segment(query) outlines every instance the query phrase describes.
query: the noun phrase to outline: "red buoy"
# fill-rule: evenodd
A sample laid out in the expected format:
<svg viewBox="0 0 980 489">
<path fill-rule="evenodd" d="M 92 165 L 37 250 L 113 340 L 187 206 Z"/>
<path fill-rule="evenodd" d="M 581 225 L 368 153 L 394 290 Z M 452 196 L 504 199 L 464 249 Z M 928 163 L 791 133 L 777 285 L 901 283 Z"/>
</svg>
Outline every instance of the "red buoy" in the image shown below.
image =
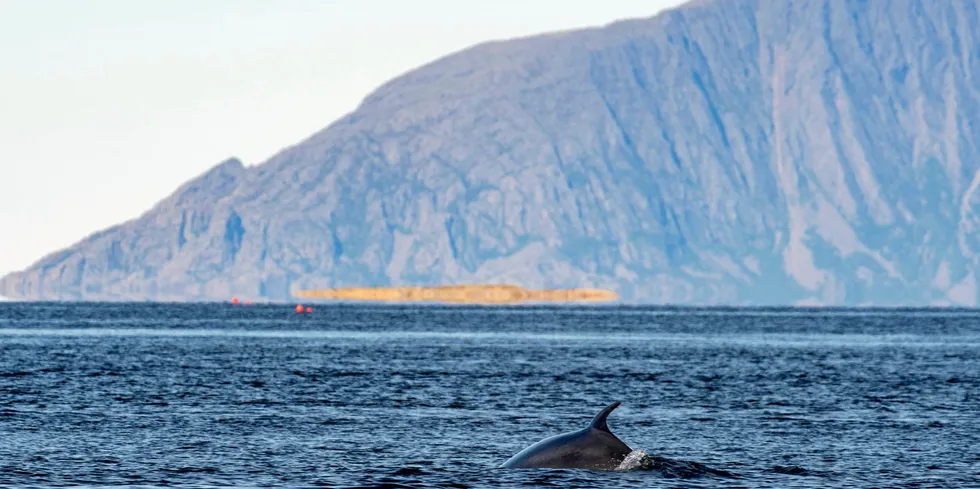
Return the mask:
<svg viewBox="0 0 980 489">
<path fill-rule="evenodd" d="M 307 307 L 306 309 L 306 313 L 312 313 L 312 309 L 311 307 Z"/>
<path fill-rule="evenodd" d="M 246 305 L 251 305 L 251 300 L 247 300 L 246 303 Z"/>
<path fill-rule="evenodd" d="M 299 313 L 303 313 L 304 311 L 304 309 L 302 305 L 297 305 L 296 308 L 296 312 Z"/>
<path fill-rule="evenodd" d="M 232 303 L 234 304 L 238 304 L 239 303 L 239 299 L 237 297 L 233 297 L 232 299 Z"/>
</svg>

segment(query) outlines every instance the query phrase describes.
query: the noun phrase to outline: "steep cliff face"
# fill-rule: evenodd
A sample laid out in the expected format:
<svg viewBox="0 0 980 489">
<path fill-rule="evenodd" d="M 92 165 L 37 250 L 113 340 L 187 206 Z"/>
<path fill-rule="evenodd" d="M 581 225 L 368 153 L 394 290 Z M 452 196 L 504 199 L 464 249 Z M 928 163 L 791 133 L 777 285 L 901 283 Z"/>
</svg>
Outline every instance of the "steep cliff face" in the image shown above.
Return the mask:
<svg viewBox="0 0 980 489">
<path fill-rule="evenodd" d="M 233 159 L 194 180 L 141 217 L 92 236 L 0 281 L 0 294 L 18 298 L 200 300 L 244 296 L 286 300 L 295 288 L 482 283 L 510 283 L 530 288 L 596 287 L 616 291 L 626 301 L 663 303 L 792 304 L 976 304 L 980 205 L 980 125 L 972 120 L 980 111 L 980 19 L 975 2 L 965 0 L 825 1 L 698 1 L 649 19 L 627 21 L 600 28 L 483 45 L 443 58 L 394 80 L 370 95 L 355 112 L 261 165 L 247 169 Z"/>
</svg>

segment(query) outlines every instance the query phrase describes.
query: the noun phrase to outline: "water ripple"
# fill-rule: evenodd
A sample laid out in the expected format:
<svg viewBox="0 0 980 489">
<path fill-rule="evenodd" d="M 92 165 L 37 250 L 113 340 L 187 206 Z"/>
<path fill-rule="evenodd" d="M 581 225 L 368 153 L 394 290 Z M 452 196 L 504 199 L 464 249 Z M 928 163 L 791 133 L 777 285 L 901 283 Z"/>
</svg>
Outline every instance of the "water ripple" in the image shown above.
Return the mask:
<svg viewBox="0 0 980 489">
<path fill-rule="evenodd" d="M 0 486 L 170 486 L 485 487 L 976 487 L 980 457 L 980 314 L 975 311 L 893 310 L 770 310 L 523 307 L 519 308 L 319 306 L 313 315 L 298 315 L 281 306 L 118 304 L 3 304 L 0 312 Z M 580 427 L 612 399 L 624 402 L 609 420 L 611 429 L 636 450 L 627 471 L 500 470 L 502 461 L 542 437 Z"/>
</svg>

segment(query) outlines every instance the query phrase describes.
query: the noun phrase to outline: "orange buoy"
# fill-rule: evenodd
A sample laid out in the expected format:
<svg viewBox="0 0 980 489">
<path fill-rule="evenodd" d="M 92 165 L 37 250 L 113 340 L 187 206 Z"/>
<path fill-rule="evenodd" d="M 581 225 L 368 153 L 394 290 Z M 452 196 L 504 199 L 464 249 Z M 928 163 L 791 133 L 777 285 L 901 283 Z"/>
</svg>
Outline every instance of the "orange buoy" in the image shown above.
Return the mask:
<svg viewBox="0 0 980 489">
<path fill-rule="evenodd" d="M 307 307 L 306 309 L 306 313 L 312 313 L 312 309 L 311 307 Z"/>
<path fill-rule="evenodd" d="M 232 299 L 232 303 L 234 304 L 238 304 L 239 303 L 239 299 L 237 297 L 233 297 Z"/>
<path fill-rule="evenodd" d="M 304 311 L 304 309 L 302 305 L 297 305 L 296 308 L 296 312 L 299 313 L 303 313 Z"/>
<path fill-rule="evenodd" d="M 252 301 L 251 303 L 251 300 L 247 300 L 246 303 L 246 305 L 251 305 Z"/>
</svg>

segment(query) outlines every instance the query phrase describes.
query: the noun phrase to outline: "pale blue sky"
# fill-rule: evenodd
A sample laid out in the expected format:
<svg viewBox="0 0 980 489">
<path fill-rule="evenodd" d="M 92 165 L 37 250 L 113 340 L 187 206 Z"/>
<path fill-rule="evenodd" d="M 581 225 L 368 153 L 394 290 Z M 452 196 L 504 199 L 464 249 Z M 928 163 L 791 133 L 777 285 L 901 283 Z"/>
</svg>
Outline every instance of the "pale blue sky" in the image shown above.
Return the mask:
<svg viewBox="0 0 980 489">
<path fill-rule="evenodd" d="M 298 142 L 351 110 L 374 88 L 402 73 L 444 55 L 481 42 L 604 24 L 624 18 L 647 17 L 683 2 L 676 0 L 498 0 L 489 3 L 449 0 L 0 0 L 0 275 L 26 267 L 45 254 L 73 243 L 95 231 L 138 216 L 187 180 L 228 157 L 237 156 L 250 166 L 260 163 L 281 148 Z"/>
</svg>

